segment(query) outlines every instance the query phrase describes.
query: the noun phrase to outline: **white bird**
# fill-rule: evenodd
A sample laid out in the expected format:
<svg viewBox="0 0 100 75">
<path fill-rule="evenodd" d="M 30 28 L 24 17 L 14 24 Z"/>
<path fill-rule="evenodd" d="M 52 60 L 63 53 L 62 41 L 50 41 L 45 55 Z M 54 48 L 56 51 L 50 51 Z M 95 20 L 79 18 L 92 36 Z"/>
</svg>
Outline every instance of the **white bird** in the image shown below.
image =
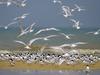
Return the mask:
<svg viewBox="0 0 100 75">
<path fill-rule="evenodd" d="M 78 12 L 83 11 L 86 10 L 81 8 L 80 8 L 76 3 L 75 6 L 77 8 L 74 8 L 78 10 L 76 11 L 80 11 Z"/>
<path fill-rule="evenodd" d="M 60 51 L 64 53 L 64 49 L 63 51 L 62 47 L 58 46 L 50 46 L 52 47 L 48 47 L 55 50 L 56 51 L 57 49 L 58 53 Z"/>
<path fill-rule="evenodd" d="M 29 32 L 33 32 L 34 31 L 33 26 L 37 24 L 35 22 L 30 25 Z"/>
<path fill-rule="evenodd" d="M 63 12 L 63 16 L 66 18 L 70 16 L 72 16 L 72 12 L 75 10 L 73 10 L 68 6 L 64 6 L 64 5 L 61 7 Z"/>
<path fill-rule="evenodd" d="M 28 0 L 25 0 L 21 1 L 23 0 L 16 1 L 12 0 L 12 3 L 18 6 L 19 7 L 25 7 L 26 5 L 26 3 L 24 3 Z"/>
<path fill-rule="evenodd" d="M 29 33 L 28 27 L 29 28 L 28 26 L 26 29 L 22 30 L 20 34 L 17 36 L 20 37 L 28 33 Z"/>
<path fill-rule="evenodd" d="M 58 3 L 62 5 L 62 1 L 60 0 L 53 0 L 54 5 L 55 4 Z"/>
<path fill-rule="evenodd" d="M 21 32 L 18 36 L 19 37 L 20 37 L 29 33 L 33 32 L 34 31 L 33 26 L 37 23 L 34 23 L 30 25 L 30 26 L 23 30 L 22 26 L 21 28 L 20 26 Z"/>
<path fill-rule="evenodd" d="M 6 4 L 7 6 L 7 7 L 11 5 L 12 4 L 12 0 L 8 0 L 6 1 L 1 1 L 0 4 Z"/>
<path fill-rule="evenodd" d="M 0 4 L 7 4 L 7 7 L 11 5 L 12 4 L 14 4 L 21 7 L 25 7 L 26 6 L 25 2 L 27 1 L 25 0 L 21 1 L 21 0 L 20 1 L 16 0 L 17 1 L 13 0 L 5 0 L 7 1 L 0 2 Z"/>
<path fill-rule="evenodd" d="M 90 67 L 87 65 L 85 70 L 86 74 L 87 75 L 89 75 L 90 71 Z"/>
<path fill-rule="evenodd" d="M 71 46 L 71 44 L 63 44 L 58 47 L 64 48 L 63 47 Z"/>
<path fill-rule="evenodd" d="M 25 7 L 26 5 L 26 3 L 24 3 L 28 0 L 23 0 L 21 4 L 22 7 Z"/>
<path fill-rule="evenodd" d="M 13 19 L 16 20 L 20 20 L 21 19 L 22 20 L 26 18 L 29 14 L 30 13 L 26 13 L 22 15 L 15 18 Z"/>
<path fill-rule="evenodd" d="M 77 21 L 73 19 L 70 20 L 74 23 L 73 26 L 74 28 L 79 29 L 80 29 L 80 21 Z"/>
<path fill-rule="evenodd" d="M 21 41 L 16 40 L 13 42 L 15 42 L 25 45 L 25 47 L 23 48 L 30 49 L 31 49 L 28 45 Z"/>
<path fill-rule="evenodd" d="M 73 34 L 69 34 L 67 35 L 64 33 L 59 33 L 64 36 L 65 36 L 66 39 L 72 39 L 69 37 L 74 35 Z"/>
<path fill-rule="evenodd" d="M 49 35 L 51 36 L 47 36 L 42 39 L 46 41 L 49 40 L 49 38 L 56 37 L 58 35 Z"/>
<path fill-rule="evenodd" d="M 71 47 L 75 47 L 79 45 L 86 44 L 88 43 L 82 42 L 75 42 L 77 43 L 73 43 L 69 46 Z"/>
<path fill-rule="evenodd" d="M 33 42 L 38 41 L 36 40 L 44 39 L 40 37 L 41 38 L 35 38 L 31 40 L 30 40 L 28 45 L 31 46 Z"/>
<path fill-rule="evenodd" d="M 17 23 L 18 22 L 12 22 L 7 25 L 3 27 L 6 29 L 8 29 L 8 27 Z"/>
<path fill-rule="evenodd" d="M 85 33 L 87 34 L 91 34 L 96 35 L 100 34 L 100 29 L 97 30 L 97 31 Z"/>
<path fill-rule="evenodd" d="M 34 35 L 37 35 L 41 33 L 41 32 L 54 30 L 55 31 L 59 31 L 59 29 L 53 28 L 44 28 L 46 29 L 42 29 L 36 32 Z"/>
<path fill-rule="evenodd" d="M 28 44 L 27 42 L 27 44 L 22 41 L 15 40 L 14 42 L 15 42 L 25 45 L 25 47 L 23 48 L 30 49 L 32 48 L 30 47 L 32 44 L 34 42 L 43 38 L 35 38 L 31 40 L 30 40 Z"/>
<path fill-rule="evenodd" d="M 7 6 L 10 6 L 12 4 L 11 0 L 8 0 L 7 2 Z"/>
<path fill-rule="evenodd" d="M 79 45 L 84 44 L 88 44 L 84 42 L 78 42 L 74 43 L 68 44 L 63 44 L 58 47 L 64 48 L 62 47 L 67 47 L 68 46 L 72 48 L 77 47 Z"/>
</svg>

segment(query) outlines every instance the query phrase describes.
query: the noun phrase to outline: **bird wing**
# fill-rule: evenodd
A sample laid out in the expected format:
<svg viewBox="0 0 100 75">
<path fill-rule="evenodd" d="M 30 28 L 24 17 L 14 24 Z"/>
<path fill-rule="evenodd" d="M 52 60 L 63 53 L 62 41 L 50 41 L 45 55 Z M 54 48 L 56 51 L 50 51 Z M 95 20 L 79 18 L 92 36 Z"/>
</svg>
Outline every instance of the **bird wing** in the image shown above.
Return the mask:
<svg viewBox="0 0 100 75">
<path fill-rule="evenodd" d="M 31 31 L 33 27 L 36 23 L 35 22 L 30 25 L 30 29 Z"/>
<path fill-rule="evenodd" d="M 76 23 L 76 20 L 72 19 L 69 19 L 73 22 Z"/>
<path fill-rule="evenodd" d="M 62 47 L 70 46 L 70 44 L 64 44 L 62 45 L 59 46 Z"/>
<path fill-rule="evenodd" d="M 100 32 L 100 29 L 98 29 L 97 32 Z"/>
<path fill-rule="evenodd" d="M 77 9 L 81 9 L 80 8 L 76 3 L 75 6 Z"/>
<path fill-rule="evenodd" d="M 34 34 L 36 35 L 44 31 L 46 31 L 46 29 L 42 29 L 38 31 Z"/>
<path fill-rule="evenodd" d="M 52 30 L 59 31 L 59 29 L 55 28 L 46 28 L 47 31 Z"/>
<path fill-rule="evenodd" d="M 28 16 L 29 14 L 30 13 L 26 13 L 21 16 Z"/>
<path fill-rule="evenodd" d="M 27 32 L 25 31 L 29 31 L 27 30 L 31 27 L 29 26 L 23 30 L 23 31 Z"/>
<path fill-rule="evenodd" d="M 95 33 L 93 32 L 87 32 L 86 34 Z"/>
<path fill-rule="evenodd" d="M 62 35 L 66 36 L 66 34 L 64 33 L 59 33 Z"/>
<path fill-rule="evenodd" d="M 51 36 L 47 36 L 46 38 L 56 37 L 58 35 L 49 35 Z"/>
<path fill-rule="evenodd" d="M 11 25 L 18 23 L 16 22 L 12 22 L 8 24 L 7 27 Z"/>
<path fill-rule="evenodd" d="M 19 44 L 27 45 L 25 43 L 21 41 L 16 40 L 13 42 L 21 43 Z"/>
<path fill-rule="evenodd" d="M 14 20 L 17 20 L 21 17 L 15 17 Z"/>
<path fill-rule="evenodd" d="M 35 38 L 31 40 L 30 40 L 28 45 L 30 46 L 32 43 L 38 40 L 42 39 L 44 38 Z"/>
<path fill-rule="evenodd" d="M 82 44 L 88 44 L 84 42 L 78 42 L 74 44 L 77 44 L 75 45 Z"/>
<path fill-rule="evenodd" d="M 10 6 L 11 4 L 11 2 L 7 2 L 7 6 Z"/>
</svg>

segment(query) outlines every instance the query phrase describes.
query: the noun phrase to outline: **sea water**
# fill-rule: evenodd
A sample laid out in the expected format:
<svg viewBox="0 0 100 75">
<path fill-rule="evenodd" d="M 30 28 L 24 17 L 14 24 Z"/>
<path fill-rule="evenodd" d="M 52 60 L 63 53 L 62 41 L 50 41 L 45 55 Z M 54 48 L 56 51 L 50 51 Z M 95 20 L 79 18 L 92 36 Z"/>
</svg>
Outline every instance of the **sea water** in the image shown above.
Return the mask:
<svg viewBox="0 0 100 75">
<path fill-rule="evenodd" d="M 87 32 L 95 31 L 99 28 L 82 28 L 79 30 L 78 30 L 71 28 L 57 28 L 61 31 L 55 32 L 57 31 L 51 31 L 41 32 L 41 33 L 37 35 L 33 35 L 39 30 L 44 28 L 39 28 L 33 29 L 35 30 L 31 33 L 26 34 L 28 35 L 24 35 L 20 37 L 17 36 L 20 34 L 20 30 L 19 27 L 11 27 L 6 30 L 4 28 L 0 28 L 0 48 L 3 49 L 7 49 L 5 48 L 9 49 L 14 47 L 15 49 L 18 45 L 22 45 L 21 44 L 15 43 L 14 40 L 19 40 L 24 42 L 27 43 L 32 39 L 39 37 L 43 37 L 51 35 L 58 35 L 57 37 L 51 38 L 49 38 L 51 39 L 47 41 L 41 40 L 36 41 L 31 45 L 48 45 L 53 46 L 51 45 L 59 46 L 57 45 L 67 44 L 79 42 L 85 42 L 88 44 L 82 45 L 77 46 L 80 48 L 96 49 L 100 49 L 100 35 L 87 34 Z M 74 35 L 70 37 L 72 38 L 68 40 L 69 39 L 67 39 L 62 35 L 59 33 L 72 34 Z"/>
</svg>

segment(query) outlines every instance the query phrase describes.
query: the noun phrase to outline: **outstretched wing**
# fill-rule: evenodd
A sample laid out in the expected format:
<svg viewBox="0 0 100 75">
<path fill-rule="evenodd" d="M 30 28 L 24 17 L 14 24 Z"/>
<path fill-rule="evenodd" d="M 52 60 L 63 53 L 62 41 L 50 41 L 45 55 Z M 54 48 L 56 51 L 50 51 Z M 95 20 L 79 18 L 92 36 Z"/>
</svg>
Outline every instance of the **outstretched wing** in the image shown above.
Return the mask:
<svg viewBox="0 0 100 75">
<path fill-rule="evenodd" d="M 75 6 L 77 9 L 81 9 L 80 8 L 76 3 Z"/>
<path fill-rule="evenodd" d="M 88 32 L 85 34 L 90 34 L 95 32 Z"/>
<path fill-rule="evenodd" d="M 21 44 L 26 45 L 24 42 L 16 40 L 13 41 Z"/>
<path fill-rule="evenodd" d="M 63 44 L 59 46 L 62 48 L 68 46 L 70 46 L 70 44 Z"/>
<path fill-rule="evenodd" d="M 100 32 L 100 29 L 98 29 L 97 32 Z"/>
<path fill-rule="evenodd" d="M 41 33 L 41 32 L 46 31 L 46 29 L 42 29 L 38 31 L 34 34 L 37 35 Z"/>
<path fill-rule="evenodd" d="M 47 31 L 52 30 L 59 31 L 59 29 L 55 28 L 48 28 L 46 29 Z"/>
<path fill-rule="evenodd" d="M 74 44 L 77 44 L 75 45 L 84 44 L 88 44 L 84 42 L 78 42 Z"/>
<path fill-rule="evenodd" d="M 11 25 L 18 23 L 16 22 L 12 22 L 8 24 L 7 27 Z"/>
<path fill-rule="evenodd" d="M 76 20 L 72 19 L 69 19 L 73 22 L 76 23 Z"/>
<path fill-rule="evenodd" d="M 51 36 L 47 36 L 46 38 L 50 38 L 58 36 L 56 35 L 49 35 Z"/>
<path fill-rule="evenodd" d="M 32 43 L 38 40 L 42 39 L 44 38 L 35 38 L 31 40 L 30 40 L 28 45 L 30 46 Z"/>
</svg>

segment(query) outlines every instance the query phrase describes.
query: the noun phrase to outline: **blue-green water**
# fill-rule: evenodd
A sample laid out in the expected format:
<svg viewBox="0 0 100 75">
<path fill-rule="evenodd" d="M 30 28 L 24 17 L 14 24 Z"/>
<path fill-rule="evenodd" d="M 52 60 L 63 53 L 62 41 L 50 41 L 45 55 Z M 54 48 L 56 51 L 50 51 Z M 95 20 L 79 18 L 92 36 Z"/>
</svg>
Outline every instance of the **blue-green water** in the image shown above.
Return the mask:
<svg viewBox="0 0 100 75">
<path fill-rule="evenodd" d="M 73 43 L 81 41 L 82 42 L 87 42 L 87 43 L 86 45 L 82 45 L 78 47 L 81 48 L 93 48 L 100 49 L 100 35 L 97 35 L 95 36 L 91 34 L 86 35 L 86 33 L 91 31 L 95 31 L 99 28 L 85 28 L 78 30 L 71 28 L 59 28 L 60 30 L 59 32 L 53 31 L 43 32 L 40 34 L 36 36 L 33 34 L 36 32 L 40 29 L 43 29 L 41 28 L 36 28 L 34 32 L 30 33 L 19 38 L 17 37 L 20 33 L 20 32 L 19 28 L 15 27 L 11 28 L 8 28 L 6 31 L 4 28 L 0 28 L 0 48 L 4 48 L 2 49 L 8 48 L 6 49 L 16 47 L 20 44 L 14 42 L 14 40 L 20 40 L 26 42 L 27 42 L 32 39 L 34 38 L 47 36 L 50 35 L 59 35 L 58 37 L 54 38 L 51 39 L 47 41 L 39 40 L 33 43 L 34 46 L 34 44 L 39 45 L 47 45 L 45 44 L 50 45 L 60 45 L 66 43 L 66 44 L 69 43 Z M 71 37 L 71 40 L 69 40 L 59 34 L 61 32 L 62 32 L 66 34 L 73 34 L 75 35 Z"/>
</svg>

